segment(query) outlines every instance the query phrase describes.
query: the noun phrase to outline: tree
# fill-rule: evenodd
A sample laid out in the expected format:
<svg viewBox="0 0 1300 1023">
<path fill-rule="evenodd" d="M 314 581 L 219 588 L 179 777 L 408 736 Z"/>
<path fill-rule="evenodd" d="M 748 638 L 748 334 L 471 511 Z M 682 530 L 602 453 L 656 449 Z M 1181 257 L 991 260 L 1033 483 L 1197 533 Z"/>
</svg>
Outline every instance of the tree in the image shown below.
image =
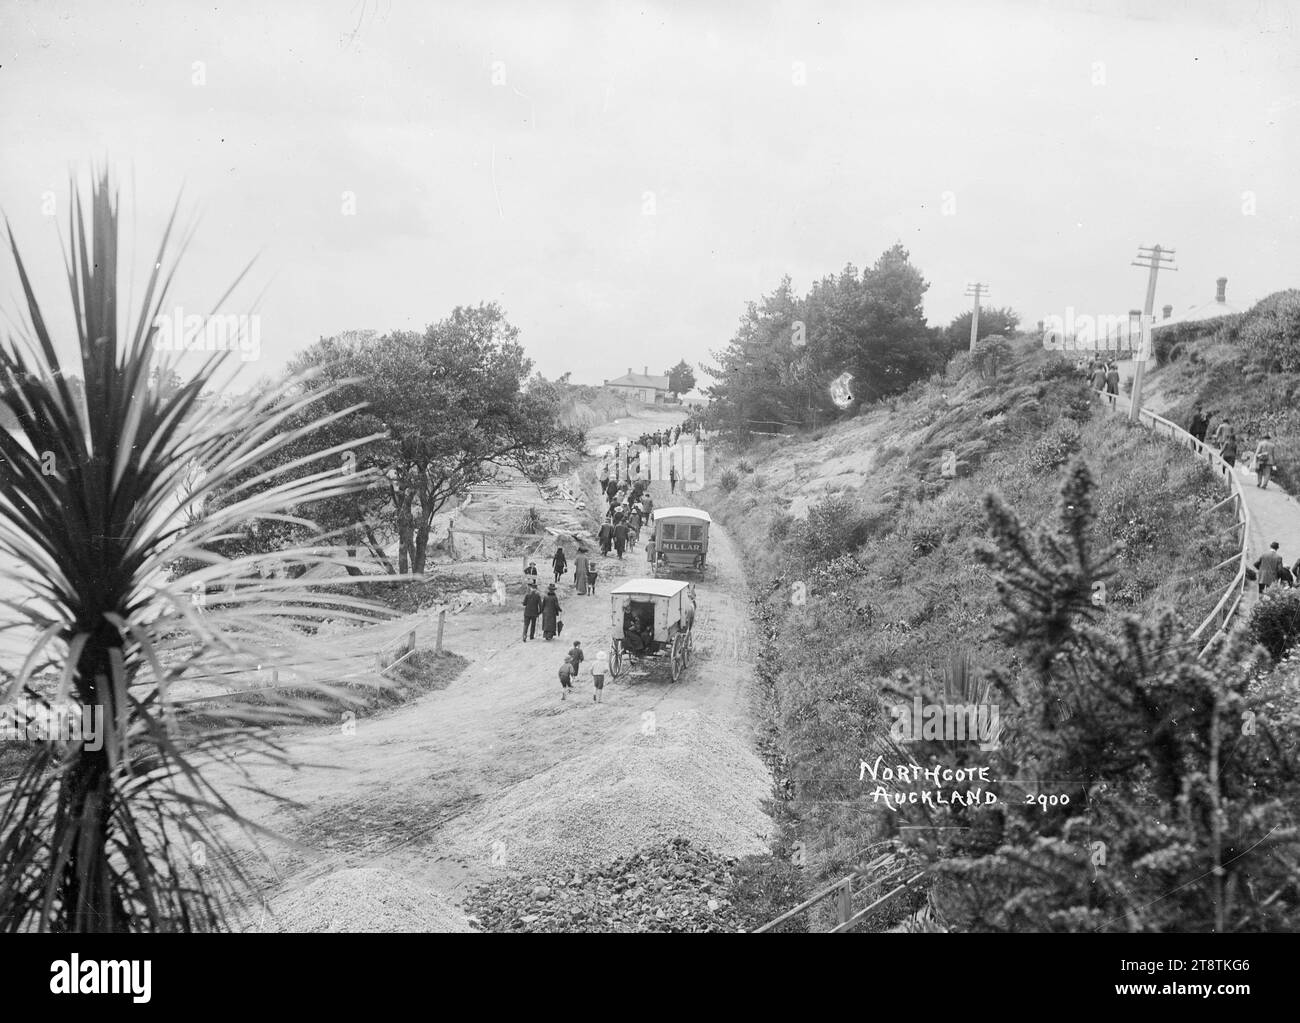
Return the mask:
<svg viewBox="0 0 1300 1023">
<path fill-rule="evenodd" d="M 5 787 L 0 812 L 0 928 L 17 933 L 218 930 L 234 887 L 250 881 L 215 826 L 218 815 L 249 829 L 199 766 L 223 761 L 246 775 L 244 752 L 290 763 L 264 725 L 278 713 L 307 709 L 300 696 L 271 693 L 262 707 L 234 704 L 223 707 L 224 728 L 178 735 L 168 691 L 178 681 L 224 693 L 231 673 L 248 672 L 302 640 L 303 629 L 326 620 L 365 621 L 374 609 L 354 599 L 282 580 L 269 593 L 248 562 L 214 555 L 210 543 L 251 519 L 302 521 L 291 508 L 334 497 L 357 485 L 314 458 L 296 480 L 272 479 L 254 468 L 314 429 L 303 400 L 283 386 L 246 409 L 226 409 L 200 398 L 228 353 L 216 353 L 178 388 L 147 386 L 155 329 L 176 266 L 167 254 L 175 210 L 154 263 L 137 321 L 122 335 L 119 320 L 118 200 L 106 172 L 99 174 L 86 204 L 74 191 L 67 272 L 85 399 L 71 386 L 12 233 L 8 240 L 24 293 L 28 323 L 0 346 L 0 397 L 17 418 L 16 436 L 0 430 L 0 549 L 19 594 L 7 602 L 11 627 L 20 622 L 35 636 L 29 658 L 14 673 L 0 672 L 0 704 L 26 707 L 26 719 L 48 721 L 56 698 L 79 725 L 98 708 L 103 716 L 90 729 L 24 743 L 26 760 Z M 178 488 L 196 505 L 240 474 L 250 474 L 248 489 L 187 525 L 174 510 Z M 180 557 L 200 567 L 169 583 L 163 567 Z M 316 677 L 295 681 L 295 689 L 319 696 L 334 692 Z M 213 869 L 196 871 L 192 851 L 201 845 Z M 288 432 L 277 429 L 283 416 L 298 417 L 304 425 Z M 286 555 L 319 564 L 309 551 Z"/>
<path fill-rule="evenodd" d="M 1008 307 L 981 307 L 977 332 L 977 341 L 991 335 L 1013 336 L 1019 327 L 1020 315 Z M 944 331 L 944 345 L 948 355 L 970 350 L 971 310 L 956 316 Z"/>
<path fill-rule="evenodd" d="M 972 363 L 983 378 L 996 380 L 1000 368 L 1005 364 L 1011 353 L 1011 343 L 1003 336 L 996 333 L 981 338 L 977 341 L 972 356 Z"/>
<path fill-rule="evenodd" d="M 710 388 L 712 425 L 743 431 L 757 425 L 806 425 L 814 421 L 830 421 L 844 413 L 829 396 L 830 383 L 845 372 L 851 373 L 854 396 L 868 400 L 899 392 L 943 365 L 944 354 L 936 345 L 921 308 L 927 284 L 901 244 L 895 244 L 864 272 L 849 263 L 839 274 L 818 280 L 803 299 L 796 296 L 788 276 L 773 294 L 750 305 L 727 349 L 711 353 L 717 366 L 703 368 L 720 383 Z"/>
<path fill-rule="evenodd" d="M 683 360 L 666 372 L 669 379 L 669 389 L 675 399 L 683 393 L 690 391 L 696 385 L 696 379 L 693 371 L 687 361 Z"/>
<path fill-rule="evenodd" d="M 382 520 L 395 531 L 399 544 L 398 572 L 423 574 L 434 517 L 452 497 L 510 467 L 537 481 L 550 475 L 559 457 L 582 450 L 583 433 L 561 425 L 561 393 L 554 383 L 529 378 L 532 364 L 517 341 L 518 332 L 495 304 L 456 308 L 449 317 L 428 327 L 424 333 L 397 332 L 370 339 L 325 339 L 291 362 L 291 371 L 317 373 L 311 387 L 338 386 L 324 404 L 338 412 L 364 404 L 364 410 L 337 419 L 316 441 L 327 446 L 340 439 L 361 440 L 377 433 L 384 437 L 363 442 L 356 451 L 356 469 L 374 472 L 374 484 L 333 507 L 313 510 L 324 523 L 343 530 L 366 531 Z"/>
</svg>

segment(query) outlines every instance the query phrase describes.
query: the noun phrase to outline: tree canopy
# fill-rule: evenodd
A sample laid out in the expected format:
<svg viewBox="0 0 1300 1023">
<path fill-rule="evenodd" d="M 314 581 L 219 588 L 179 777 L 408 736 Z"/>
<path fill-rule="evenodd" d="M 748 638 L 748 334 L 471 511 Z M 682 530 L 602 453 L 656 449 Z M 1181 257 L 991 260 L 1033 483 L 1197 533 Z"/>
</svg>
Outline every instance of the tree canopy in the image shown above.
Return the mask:
<svg viewBox="0 0 1300 1023">
<path fill-rule="evenodd" d="M 669 390 L 676 397 L 691 390 L 696 385 L 696 379 L 693 371 L 687 361 L 683 360 L 666 372 L 669 379 Z"/>
<path fill-rule="evenodd" d="M 421 333 L 398 331 L 378 336 L 364 331 L 323 339 L 290 361 L 289 373 L 307 375 L 306 389 L 322 393 L 312 414 L 337 416 L 310 437 L 316 451 L 367 438 L 366 442 L 337 458 L 346 470 L 370 475 L 369 486 L 302 510 L 326 533 L 338 534 L 349 548 L 364 542 L 381 557 L 383 534 L 397 535 L 399 572 L 424 573 L 433 518 L 453 496 L 493 477 L 502 467 L 515 469 L 532 479 L 542 479 L 553 472 L 557 458 L 582 446 L 582 433 L 560 424 L 560 396 L 555 384 L 530 376 L 532 365 L 517 340 L 518 332 L 494 303 L 459 308 Z M 273 546 L 291 537 L 248 537 L 249 544 Z M 306 453 L 297 446 L 284 453 L 286 463 Z"/>
<path fill-rule="evenodd" d="M 883 253 L 871 268 L 860 271 L 850 263 L 838 274 L 818 280 L 804 297 L 797 296 L 788 275 L 773 293 L 749 304 L 737 331 L 725 349 L 711 353 L 717 365 L 703 368 L 720 383 L 710 388 L 710 418 L 716 426 L 742 431 L 827 421 L 845 413 L 831 398 L 829 384 L 846 372 L 852 375 L 853 404 L 897 393 L 941 366 L 947 355 L 925 319 L 921 304 L 928 285 L 902 245 L 897 243 Z"/>
</svg>

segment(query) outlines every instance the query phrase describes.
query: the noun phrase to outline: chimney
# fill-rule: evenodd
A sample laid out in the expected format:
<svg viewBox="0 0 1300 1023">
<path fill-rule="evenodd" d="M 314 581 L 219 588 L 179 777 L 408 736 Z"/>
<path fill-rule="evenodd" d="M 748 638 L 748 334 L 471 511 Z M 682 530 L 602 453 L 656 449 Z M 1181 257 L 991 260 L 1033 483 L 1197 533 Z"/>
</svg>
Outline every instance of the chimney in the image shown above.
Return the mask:
<svg viewBox="0 0 1300 1023">
<path fill-rule="evenodd" d="M 633 375 L 633 371 L 631 367 L 630 366 L 627 370 L 627 374 L 629 377 Z"/>
<path fill-rule="evenodd" d="M 1222 304 L 1226 302 L 1226 289 L 1227 277 L 1219 277 L 1216 282 L 1216 302 Z"/>
<path fill-rule="evenodd" d="M 644 368 L 643 373 L 644 376 L 648 376 L 648 366 L 647 364 Z"/>
<path fill-rule="evenodd" d="M 1162 313 L 1162 318 L 1167 320 L 1167 319 L 1171 318 L 1173 308 L 1172 304 L 1167 304 L 1163 306 Z"/>
</svg>

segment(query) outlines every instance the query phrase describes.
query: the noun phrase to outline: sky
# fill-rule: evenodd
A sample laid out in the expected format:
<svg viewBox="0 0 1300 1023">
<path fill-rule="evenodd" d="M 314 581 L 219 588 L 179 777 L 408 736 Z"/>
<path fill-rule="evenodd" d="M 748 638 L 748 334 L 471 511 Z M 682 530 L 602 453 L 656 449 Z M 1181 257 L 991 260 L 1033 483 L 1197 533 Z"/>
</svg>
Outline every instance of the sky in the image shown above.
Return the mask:
<svg viewBox="0 0 1300 1023">
<path fill-rule="evenodd" d="M 1131 265 L 1141 245 L 1174 248 L 1177 272 L 1161 275 L 1155 303 L 1184 310 L 1212 299 L 1216 277 L 1228 277 L 1228 300 L 1242 306 L 1300 281 L 1300 11 L 1283 0 L 988 0 L 818 3 L 418 2 L 411 0 L 283 0 L 212 4 L 180 0 L 0 0 L 0 202 L 56 328 L 72 329 L 58 238 L 67 231 L 68 181 L 106 162 L 120 187 L 125 251 L 134 264 L 134 302 L 175 199 L 198 230 L 177 276 L 169 308 L 191 313 L 256 314 L 261 349 L 238 361 L 246 378 L 281 375 L 288 359 L 321 337 L 352 329 L 421 330 L 459 305 L 498 301 L 541 373 L 587 382 L 709 358 L 732 337 L 745 307 L 790 275 L 798 291 L 849 263 L 863 268 L 900 240 L 931 285 L 924 305 L 930 323 L 945 324 L 968 307 L 967 284 L 988 284 L 987 304 L 1014 307 L 1027 325 L 1049 316 L 1123 314 L 1143 302 L 1147 273 Z M 0 261 L 0 331 L 19 315 L 17 279 L 8 256 Z M 253 257 L 251 273 L 221 309 L 213 306 Z"/>
</svg>

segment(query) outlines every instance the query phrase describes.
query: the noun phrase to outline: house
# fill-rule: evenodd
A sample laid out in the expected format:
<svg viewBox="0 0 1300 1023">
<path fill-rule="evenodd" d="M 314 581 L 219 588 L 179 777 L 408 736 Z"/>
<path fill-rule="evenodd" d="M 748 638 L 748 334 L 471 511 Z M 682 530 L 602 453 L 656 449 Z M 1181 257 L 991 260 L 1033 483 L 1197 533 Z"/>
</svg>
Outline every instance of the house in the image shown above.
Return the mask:
<svg viewBox="0 0 1300 1023">
<path fill-rule="evenodd" d="M 1223 316 L 1238 314 L 1244 310 L 1226 301 L 1227 277 L 1219 277 L 1216 282 L 1216 292 L 1214 301 L 1200 304 L 1179 315 L 1174 316 L 1172 304 L 1163 307 L 1163 318 L 1155 324 L 1156 328 L 1181 323 L 1189 323 L 1213 320 Z"/>
<path fill-rule="evenodd" d="M 650 375 L 646 366 L 642 374 L 635 374 L 630 367 L 624 376 L 611 380 L 606 379 L 603 384 L 606 389 L 628 400 L 651 404 L 663 403 L 669 396 L 669 377 L 665 375 Z"/>
</svg>

